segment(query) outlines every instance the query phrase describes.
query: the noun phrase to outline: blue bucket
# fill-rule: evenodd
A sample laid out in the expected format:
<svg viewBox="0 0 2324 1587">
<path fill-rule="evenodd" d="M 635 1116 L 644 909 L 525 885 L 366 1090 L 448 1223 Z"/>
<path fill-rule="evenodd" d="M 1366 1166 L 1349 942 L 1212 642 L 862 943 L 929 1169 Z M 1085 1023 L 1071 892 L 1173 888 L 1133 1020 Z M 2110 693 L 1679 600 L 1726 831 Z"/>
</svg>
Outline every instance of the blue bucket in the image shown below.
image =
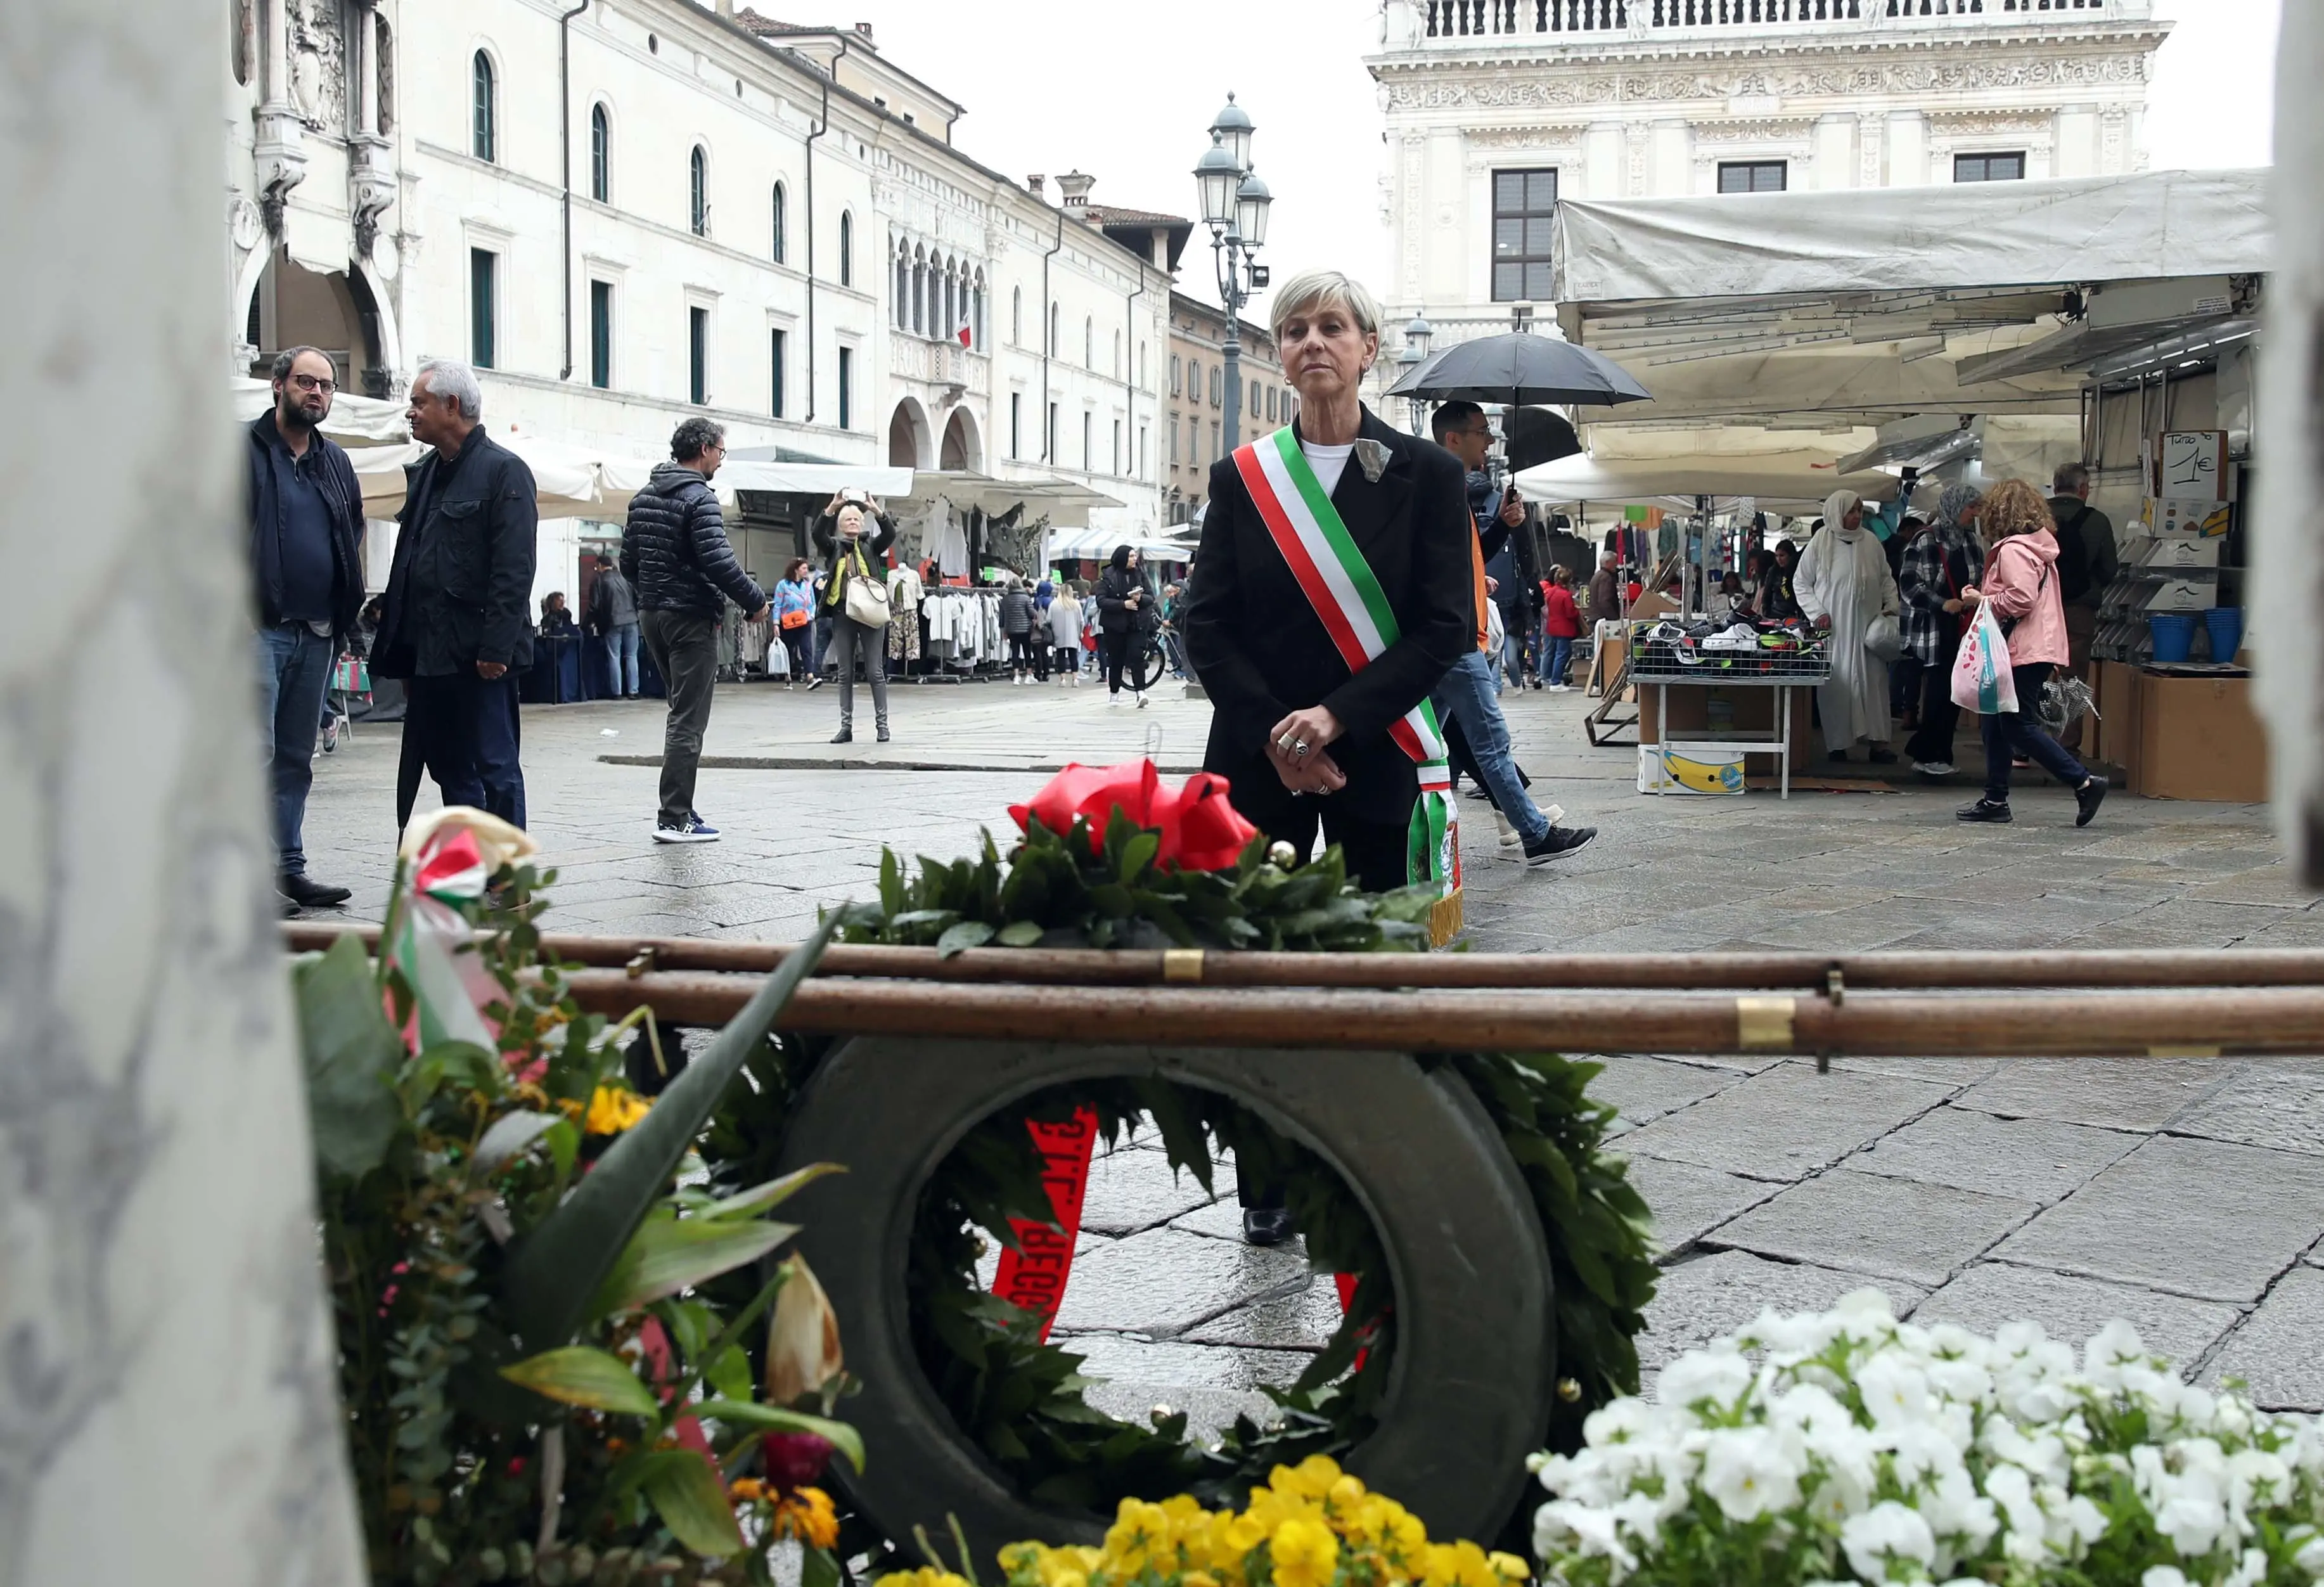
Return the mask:
<svg viewBox="0 0 2324 1587">
<path fill-rule="evenodd" d="M 2152 660 L 2157 663 L 2186 662 L 2190 654 L 2196 622 L 2196 614 L 2190 613 L 2154 613 L 2148 619 L 2152 641 Z"/>
<path fill-rule="evenodd" d="M 2241 607 L 2215 607 L 2205 610 L 2204 616 L 2209 637 L 2212 660 L 2222 664 L 2233 662 L 2239 648 L 2244 628 L 2245 614 Z"/>
</svg>

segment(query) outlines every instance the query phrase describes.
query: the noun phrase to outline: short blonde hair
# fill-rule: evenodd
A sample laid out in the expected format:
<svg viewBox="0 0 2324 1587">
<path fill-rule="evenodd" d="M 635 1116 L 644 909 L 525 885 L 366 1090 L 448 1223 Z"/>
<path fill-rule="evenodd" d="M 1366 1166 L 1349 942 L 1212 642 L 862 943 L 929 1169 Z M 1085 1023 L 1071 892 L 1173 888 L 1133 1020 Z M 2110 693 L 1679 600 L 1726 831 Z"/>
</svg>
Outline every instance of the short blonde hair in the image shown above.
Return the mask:
<svg viewBox="0 0 2324 1587">
<path fill-rule="evenodd" d="M 1379 305 L 1361 284 L 1336 270 L 1312 270 L 1299 273 L 1276 290 L 1270 310 L 1270 332 L 1279 344 L 1284 324 L 1293 316 L 1311 313 L 1321 308 L 1334 306 L 1344 309 L 1365 334 L 1377 336 L 1380 328 Z"/>
</svg>

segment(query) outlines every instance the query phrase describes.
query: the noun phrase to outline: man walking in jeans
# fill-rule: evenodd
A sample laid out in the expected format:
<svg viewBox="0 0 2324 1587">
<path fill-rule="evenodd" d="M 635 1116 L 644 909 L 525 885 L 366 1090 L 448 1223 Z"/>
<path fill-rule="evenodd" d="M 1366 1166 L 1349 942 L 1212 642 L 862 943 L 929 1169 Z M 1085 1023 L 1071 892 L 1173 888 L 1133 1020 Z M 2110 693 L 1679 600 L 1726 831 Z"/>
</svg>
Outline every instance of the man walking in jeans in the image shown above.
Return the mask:
<svg viewBox="0 0 2324 1587">
<path fill-rule="evenodd" d="M 667 686 L 669 703 L 655 840 L 663 843 L 715 842 L 721 834 L 692 808 L 698 765 L 711 707 L 724 602 L 730 599 L 754 621 L 765 614 L 768 599 L 737 563 L 723 525 L 721 511 L 709 482 L 724 458 L 724 429 L 707 420 L 690 417 L 680 423 L 672 438 L 672 460 L 657 465 L 645 489 L 632 498 L 624 529 L 620 569 L 635 588 L 645 648 Z"/>
<path fill-rule="evenodd" d="M 251 562 L 256 585 L 262 732 L 269 757 L 279 891 L 286 908 L 341 905 L 350 890 L 315 882 L 307 876 L 301 835 L 315 743 L 330 669 L 345 636 L 353 631 L 364 598 L 362 490 L 345 451 L 319 433 L 336 391 L 335 365 L 320 350 L 299 346 L 279 355 L 272 370 L 275 406 L 248 426 L 246 506 L 251 517 Z"/>
<path fill-rule="evenodd" d="M 1477 645 L 1438 683 L 1434 697 L 1438 712 L 1458 723 L 1492 803 L 1519 834 L 1526 863 L 1536 866 L 1579 852 L 1598 835 L 1594 827 L 1559 827 L 1529 799 L 1512 759 L 1510 737 L 1497 697 L 1496 657 L 1489 656 L 1485 606 L 1491 594 L 1484 570 L 1486 556 L 1499 546 L 1485 544 L 1486 523 L 1497 515 L 1489 484 L 1481 479 L 1490 443 L 1489 424 L 1474 402 L 1457 401 L 1441 405 L 1431 421 L 1436 441 L 1458 457 L 1470 475 L 1471 516 L 1479 534 L 1471 545 Z"/>
</svg>

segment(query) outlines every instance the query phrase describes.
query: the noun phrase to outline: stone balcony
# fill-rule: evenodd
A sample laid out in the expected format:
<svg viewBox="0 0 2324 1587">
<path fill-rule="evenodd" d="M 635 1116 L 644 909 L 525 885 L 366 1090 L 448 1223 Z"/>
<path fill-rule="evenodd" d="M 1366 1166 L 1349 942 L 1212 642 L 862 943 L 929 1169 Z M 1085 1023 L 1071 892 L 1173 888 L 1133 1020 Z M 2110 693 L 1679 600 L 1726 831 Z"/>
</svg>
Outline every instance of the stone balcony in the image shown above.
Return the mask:
<svg viewBox="0 0 2324 1587">
<path fill-rule="evenodd" d="M 895 378 L 937 386 L 957 385 L 969 394 L 990 395 L 990 357 L 981 350 L 970 351 L 950 338 L 932 339 L 907 332 L 890 330 L 889 346 L 889 371 Z"/>
<path fill-rule="evenodd" d="M 1387 0 L 1382 42 L 1389 52 L 1473 46 L 1480 42 L 1593 45 L 1720 42 L 1747 37 L 1831 40 L 1831 35 L 1867 32 L 1904 33 L 1968 29 L 1996 32 L 2063 24 L 2150 21 L 2153 0 Z"/>
</svg>

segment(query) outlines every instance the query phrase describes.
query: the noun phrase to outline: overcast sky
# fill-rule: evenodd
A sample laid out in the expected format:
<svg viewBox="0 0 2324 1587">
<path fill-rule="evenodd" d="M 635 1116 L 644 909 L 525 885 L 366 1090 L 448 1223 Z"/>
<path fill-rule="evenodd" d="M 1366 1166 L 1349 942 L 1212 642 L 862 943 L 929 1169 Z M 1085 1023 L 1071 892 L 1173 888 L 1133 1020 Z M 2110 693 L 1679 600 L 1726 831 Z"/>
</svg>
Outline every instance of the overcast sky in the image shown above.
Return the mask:
<svg viewBox="0 0 2324 1587">
<path fill-rule="evenodd" d="M 968 106 L 954 134 L 964 152 L 1016 179 L 1078 169 L 1097 178 L 1093 202 L 1192 215 L 1197 206 L 1191 170 L 1208 143 L 1206 127 L 1231 89 L 1256 121 L 1255 163 L 1277 197 L 1266 256 L 1280 281 L 1299 268 L 1329 263 L 1378 283 L 1387 252 L 1379 209 L 1382 119 L 1362 56 L 1378 49 L 1379 17 L 1374 0 L 1177 0 L 1169 5 L 1104 7 L 1048 0 L 963 5 L 962 0 L 741 0 L 787 22 L 871 23 L 882 54 Z M 2268 161 L 2278 0 L 2155 0 L 2155 13 L 2177 24 L 2158 59 L 2146 126 L 2154 166 L 2247 166 Z M 1199 231 L 1182 262 L 1181 288 L 1215 300 L 1207 241 Z"/>
</svg>

